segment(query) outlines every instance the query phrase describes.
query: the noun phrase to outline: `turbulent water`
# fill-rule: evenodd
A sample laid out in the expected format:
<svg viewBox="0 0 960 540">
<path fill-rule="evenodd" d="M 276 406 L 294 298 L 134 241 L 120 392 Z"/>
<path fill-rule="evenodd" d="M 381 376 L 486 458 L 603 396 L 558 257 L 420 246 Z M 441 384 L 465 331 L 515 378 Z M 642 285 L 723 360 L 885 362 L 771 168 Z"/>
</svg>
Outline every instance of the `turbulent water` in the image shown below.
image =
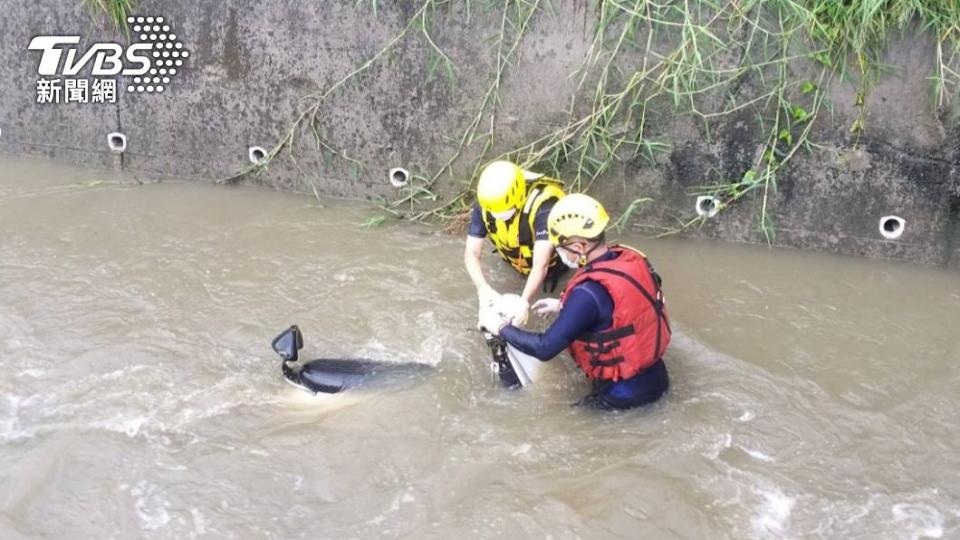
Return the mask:
<svg viewBox="0 0 960 540">
<path fill-rule="evenodd" d="M 588 390 L 566 354 L 556 359 L 539 385 L 520 391 L 505 391 L 490 377 L 488 351 L 473 328 L 476 303 L 462 264 L 462 239 L 404 223 L 361 229 L 373 210 L 363 206 L 254 189 L 171 182 L 141 184 L 128 176 L 68 169 L 34 160 L 3 158 L 0 172 L 0 537 L 177 538 L 362 538 L 376 536 L 430 538 L 947 538 L 960 536 L 960 274 L 903 265 L 790 251 L 685 241 L 624 240 L 645 250 L 663 275 L 676 336 L 666 358 L 673 382 L 669 395 L 654 407 L 610 415 L 569 406 Z M 306 356 L 341 356 L 433 364 L 434 372 L 394 387 L 314 398 L 283 383 L 269 340 L 293 321 L 304 330 Z M 488 255 L 497 288 L 518 291 L 522 282 Z"/>
</svg>

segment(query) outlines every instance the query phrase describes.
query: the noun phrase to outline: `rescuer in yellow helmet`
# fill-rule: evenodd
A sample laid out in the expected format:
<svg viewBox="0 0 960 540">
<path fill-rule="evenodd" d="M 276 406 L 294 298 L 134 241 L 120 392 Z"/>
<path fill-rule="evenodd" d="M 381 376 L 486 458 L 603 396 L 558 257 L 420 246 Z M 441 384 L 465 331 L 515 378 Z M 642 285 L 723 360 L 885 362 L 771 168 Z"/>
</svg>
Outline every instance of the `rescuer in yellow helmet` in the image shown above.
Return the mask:
<svg viewBox="0 0 960 540">
<path fill-rule="evenodd" d="M 500 295 L 487 283 L 482 270 L 481 259 L 485 237 L 489 237 L 499 255 L 527 279 L 520 297 L 523 301 L 511 303 L 512 319 L 518 324 L 525 322 L 530 301 L 539 289 L 549 281 L 551 292 L 564 269 L 548 237 L 547 219 L 554 204 L 565 195 L 559 181 L 528 171 L 508 161 L 495 161 L 483 169 L 477 185 L 477 202 L 473 208 L 465 246 L 464 264 L 477 290 L 481 311 L 492 304 Z"/>
<path fill-rule="evenodd" d="M 608 245 L 604 236 L 610 218 L 600 203 L 586 195 L 572 193 L 555 204 L 548 218 L 549 238 L 566 265 L 577 268 L 559 299 L 549 298 L 538 300 L 532 307 L 540 315 L 556 314 L 557 318 L 544 333 L 527 332 L 511 324 L 508 318 L 491 309 L 481 312 L 481 327 L 524 353 L 546 361 L 568 348 L 576 363 L 594 384 L 594 391 L 581 402 L 606 408 L 623 409 L 653 402 L 660 398 L 669 386 L 668 374 L 662 357 L 670 341 L 671 332 L 659 276 L 642 253 L 626 246 Z"/>
</svg>

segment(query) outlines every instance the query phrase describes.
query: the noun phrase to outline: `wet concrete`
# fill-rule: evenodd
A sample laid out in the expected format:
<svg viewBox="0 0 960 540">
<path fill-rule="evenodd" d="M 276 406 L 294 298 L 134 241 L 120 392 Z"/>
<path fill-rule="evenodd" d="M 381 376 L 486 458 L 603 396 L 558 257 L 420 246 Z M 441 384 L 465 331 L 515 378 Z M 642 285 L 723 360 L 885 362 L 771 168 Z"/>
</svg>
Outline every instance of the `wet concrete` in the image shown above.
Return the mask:
<svg viewBox="0 0 960 540">
<path fill-rule="evenodd" d="M 97 28 L 82 6 L 45 0 L 5 5 L 0 30 L 0 152 L 39 155 L 78 164 L 108 167 L 114 162 L 105 144 L 105 133 L 122 129 L 131 139 L 122 166 L 142 176 L 211 180 L 229 177 L 248 166 L 248 146 L 272 147 L 304 105 L 302 97 L 328 87 L 374 54 L 407 23 L 419 3 L 378 3 L 375 16 L 368 1 L 309 2 L 234 0 L 216 4 L 169 0 L 141 1 L 139 13 L 166 15 L 193 55 L 163 96 L 121 93 L 117 105 L 36 105 L 37 53 L 25 50 L 32 36 L 43 34 L 79 34 L 85 43 L 118 36 Z M 960 188 L 957 126 L 950 106 L 939 107 L 930 97 L 929 77 L 933 70 L 933 39 L 919 28 L 893 38 L 884 62 L 890 69 L 867 94 L 866 130 L 859 140 L 848 131 L 859 110 L 856 105 L 857 84 L 839 80 L 831 85 L 828 109 L 814 133 L 822 149 L 811 155 L 801 154 L 778 180 L 778 190 L 770 200 L 779 245 L 909 261 L 938 266 L 960 267 L 959 247 L 951 241 L 951 202 Z M 249 180 L 282 189 L 316 190 L 325 195 L 365 199 L 393 195 L 385 179 L 388 168 L 401 165 L 414 171 L 433 171 L 455 151 L 457 141 L 475 114 L 491 76 L 494 60 L 484 44 L 499 29 L 499 14 L 474 7 L 468 20 L 462 6 L 437 16 L 432 36 L 456 64 L 456 82 L 452 87 L 441 73 L 428 82 L 430 50 L 415 30 L 356 83 L 343 87 L 322 110 L 321 137 L 371 166 L 360 174 L 347 162 L 322 156 L 308 130 L 294 140 L 296 160 L 282 156 L 267 172 Z M 690 188 L 725 178 L 739 178 L 754 159 L 762 139 L 754 113 L 733 116 L 716 124 L 708 135 L 693 117 L 674 117 L 666 106 L 651 125 L 651 136 L 671 146 L 651 164 L 641 157 L 615 167 L 595 190 L 615 211 L 640 195 L 656 199 L 638 211 L 637 226 L 669 227 L 695 216 Z M 571 76 L 588 52 L 597 13 L 589 2 L 557 3 L 537 16 L 502 84 L 495 151 L 538 136 L 564 123 L 577 78 Z M 757 221 L 759 200 L 748 200 L 688 234 L 737 242 L 764 243 Z M 907 232 L 897 242 L 882 239 L 877 220 L 890 213 L 907 219 Z M 438 187 L 449 194 L 470 180 L 458 169 Z M 733 89 L 748 100 L 757 83 L 748 79 Z M 812 76 L 811 66 L 801 63 L 791 67 L 798 78 Z M 705 105 L 722 107 L 722 96 L 711 96 Z"/>
</svg>

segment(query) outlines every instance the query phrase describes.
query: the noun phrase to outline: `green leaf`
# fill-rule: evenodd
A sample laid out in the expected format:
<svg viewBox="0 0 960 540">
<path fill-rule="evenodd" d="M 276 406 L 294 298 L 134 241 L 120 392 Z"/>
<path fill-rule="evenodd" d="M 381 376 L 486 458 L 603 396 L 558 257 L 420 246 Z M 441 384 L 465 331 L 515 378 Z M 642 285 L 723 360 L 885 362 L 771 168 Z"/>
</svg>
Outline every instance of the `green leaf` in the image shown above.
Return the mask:
<svg viewBox="0 0 960 540">
<path fill-rule="evenodd" d="M 806 81 L 801 85 L 800 90 L 802 94 L 809 94 L 817 89 L 816 85 L 809 81 Z"/>
<path fill-rule="evenodd" d="M 833 63 L 831 58 L 826 52 L 822 52 L 814 55 L 814 59 L 824 65 L 828 67 L 832 67 Z"/>
<path fill-rule="evenodd" d="M 792 110 L 792 113 L 795 120 L 799 122 L 804 122 L 810 117 L 809 112 L 799 105 L 795 105 Z"/>
<path fill-rule="evenodd" d="M 788 145 L 792 145 L 792 134 L 788 129 L 784 128 L 780 132 L 778 136 L 779 139 L 785 141 Z"/>
<path fill-rule="evenodd" d="M 451 91 L 455 90 L 456 82 L 453 63 L 449 61 L 444 62 L 444 66 L 446 70 L 446 74 L 449 86 Z"/>
<path fill-rule="evenodd" d="M 377 227 L 383 224 L 386 220 L 386 216 L 380 215 L 369 218 L 359 225 L 363 228 L 372 228 Z"/>
<path fill-rule="evenodd" d="M 425 80 L 426 83 L 432 82 L 435 78 L 437 70 L 442 60 L 442 58 L 436 55 L 432 57 L 432 61 L 428 69 L 427 76 Z"/>
</svg>

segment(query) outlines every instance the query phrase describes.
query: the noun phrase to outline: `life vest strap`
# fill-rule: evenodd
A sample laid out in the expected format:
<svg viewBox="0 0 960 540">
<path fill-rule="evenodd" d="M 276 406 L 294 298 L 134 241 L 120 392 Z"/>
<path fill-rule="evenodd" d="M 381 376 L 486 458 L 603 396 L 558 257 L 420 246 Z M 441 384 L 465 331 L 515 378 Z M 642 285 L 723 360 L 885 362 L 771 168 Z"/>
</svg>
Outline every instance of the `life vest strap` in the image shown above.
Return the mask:
<svg viewBox="0 0 960 540">
<path fill-rule="evenodd" d="M 535 206 L 538 210 L 553 199 L 553 201 L 560 200 L 556 197 L 547 197 L 542 201 L 536 201 L 542 194 L 539 188 L 534 188 L 529 194 L 527 203 L 524 208 L 520 216 L 519 241 L 521 246 L 533 246 L 533 239 L 531 235 L 535 224 L 530 223 L 530 215 Z"/>
<path fill-rule="evenodd" d="M 633 324 L 629 324 L 629 325 L 611 330 L 598 332 L 591 332 L 583 334 L 582 336 L 577 338 L 580 341 L 591 343 L 603 343 L 632 335 L 636 332 Z"/>
<path fill-rule="evenodd" d="M 634 278 L 628 274 L 619 270 L 608 268 L 596 268 L 586 267 L 585 272 L 599 272 L 608 273 L 623 278 L 639 290 L 642 294 L 651 304 L 657 316 L 656 335 L 654 354 L 655 356 L 659 354 L 662 339 L 660 322 L 664 320 L 668 333 L 673 333 L 663 312 L 663 308 L 662 293 L 659 286 L 658 280 L 654 276 L 655 272 L 651 272 L 651 277 L 656 288 L 655 294 L 658 295 L 656 299 Z M 648 270 L 653 267 L 647 262 Z"/>
<path fill-rule="evenodd" d="M 616 340 L 612 341 L 607 341 L 599 343 L 584 344 L 584 350 L 595 355 L 608 353 L 614 350 L 621 345 L 621 341 Z"/>
<path fill-rule="evenodd" d="M 496 222 L 496 218 L 490 213 L 482 210 L 482 214 L 484 218 L 485 224 L 488 234 L 493 234 L 497 229 Z"/>
<path fill-rule="evenodd" d="M 499 253 L 506 256 L 510 258 L 516 258 L 520 256 L 520 248 L 503 248 L 502 252 L 494 248 L 494 252 Z"/>
<path fill-rule="evenodd" d="M 623 356 L 619 356 L 606 360 L 602 360 L 595 358 L 590 361 L 591 365 L 597 367 L 612 367 L 617 365 L 621 363 L 625 360 Z"/>
</svg>

